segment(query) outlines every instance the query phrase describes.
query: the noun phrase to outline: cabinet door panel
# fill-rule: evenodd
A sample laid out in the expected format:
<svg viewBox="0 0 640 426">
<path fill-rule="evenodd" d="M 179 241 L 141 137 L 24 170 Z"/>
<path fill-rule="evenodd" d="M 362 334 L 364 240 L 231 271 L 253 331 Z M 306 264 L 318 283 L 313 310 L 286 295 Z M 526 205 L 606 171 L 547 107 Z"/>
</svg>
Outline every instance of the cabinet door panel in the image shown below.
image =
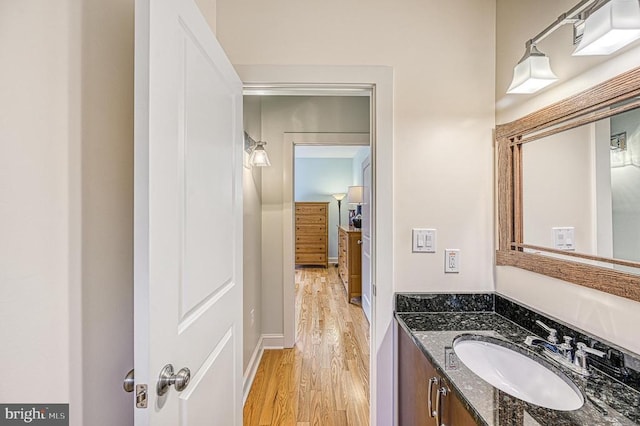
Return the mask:
<svg viewBox="0 0 640 426">
<path fill-rule="evenodd" d="M 429 379 L 436 376 L 433 368 L 408 335 L 399 325 L 398 328 L 399 372 L 398 382 L 399 404 L 399 426 L 415 426 L 419 425 L 436 426 L 435 419 L 429 415 L 428 404 L 428 395 Z M 438 386 L 433 385 L 434 394 Z M 435 394 L 432 400 L 435 404 Z"/>
<path fill-rule="evenodd" d="M 451 389 L 447 381 L 437 374 L 435 369 L 406 332 L 398 324 L 398 390 L 399 426 L 439 426 L 429 412 L 429 380 L 434 377 L 438 383 L 433 385 L 432 410 L 436 410 L 436 401 L 438 397 L 438 388 L 443 387 L 447 388 L 447 394 L 441 399 L 441 425 L 452 426 L 473 426 L 477 425 L 473 417 Z"/>
</svg>

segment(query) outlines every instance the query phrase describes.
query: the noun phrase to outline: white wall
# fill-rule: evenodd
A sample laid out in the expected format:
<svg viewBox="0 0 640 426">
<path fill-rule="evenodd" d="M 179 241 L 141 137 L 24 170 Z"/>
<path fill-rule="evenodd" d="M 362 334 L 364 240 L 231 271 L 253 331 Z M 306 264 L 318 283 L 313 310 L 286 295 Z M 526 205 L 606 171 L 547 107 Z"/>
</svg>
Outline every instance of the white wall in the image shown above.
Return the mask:
<svg viewBox="0 0 640 426">
<path fill-rule="evenodd" d="M 66 403 L 70 400 L 72 373 L 70 362 L 72 337 L 79 338 L 77 330 L 71 331 L 70 304 L 70 289 L 78 284 L 79 259 L 77 253 L 80 224 L 74 221 L 79 210 L 78 186 L 72 180 L 78 172 L 77 165 L 79 136 L 78 105 L 79 81 L 70 79 L 71 75 L 78 76 L 79 5 L 71 0 L 52 2 L 45 0 L 30 0 L 20 2 L 0 1 L 0 143 L 0 288 L 0 364 L 5 368 L 0 386 L 0 401 L 7 403 L 41 402 L 46 403 Z"/>
<path fill-rule="evenodd" d="M 83 0 L 82 15 L 82 177 L 82 294 L 83 424 L 92 426 L 133 425 L 133 395 L 122 391 L 123 376 L 133 367 L 133 145 L 134 0 Z"/>
<path fill-rule="evenodd" d="M 616 55 L 606 57 L 579 58 L 571 56 L 570 30 L 565 28 L 549 37 L 540 45 L 540 49 L 549 54 L 554 51 L 551 61 L 553 69 L 561 77 L 561 81 L 535 95 L 505 95 L 510 80 L 513 67 L 523 54 L 524 42 L 547 26 L 561 13 L 569 9 L 575 2 L 546 0 L 543 8 L 539 0 L 526 0 L 515 2 L 508 0 L 497 0 L 497 17 L 496 97 L 497 101 L 496 123 L 505 123 L 606 80 L 624 71 L 638 66 L 640 46 L 635 45 Z M 640 322 L 640 303 L 601 292 L 511 267 L 496 267 L 496 290 L 528 305 L 573 324 L 595 334 L 636 352 L 640 352 L 640 343 L 635 325 Z"/>
<path fill-rule="evenodd" d="M 261 191 L 262 179 L 262 168 L 258 167 L 250 168 L 244 167 L 243 172 L 243 263 L 243 371 L 246 371 L 256 346 L 259 342 L 262 331 L 262 308 L 261 304 L 262 292 L 262 255 L 261 251 L 262 221 L 261 215 L 262 209 Z M 261 140 L 261 103 L 259 97 L 245 96 L 243 102 L 244 109 L 243 113 L 244 129 L 255 141 Z"/>
<path fill-rule="evenodd" d="M 492 290 L 493 207 L 492 130 L 494 123 L 494 66 L 495 4 L 494 0 L 441 2 L 391 2 L 380 0 L 369 2 L 365 8 L 357 1 L 333 1 L 318 3 L 279 0 L 274 3 L 258 3 L 245 0 L 219 0 L 218 5 L 218 36 L 233 64 L 281 64 L 388 65 L 394 68 L 394 185 L 395 197 L 394 286 L 397 291 L 460 290 Z M 438 227 L 439 249 L 435 255 L 412 255 L 410 227 Z M 443 274 L 444 247 L 461 249 L 463 269 L 460 274 Z M 266 208 L 264 227 L 279 227 L 277 219 L 267 226 L 271 212 L 278 217 L 282 208 L 278 198 Z M 281 281 L 281 277 L 274 273 L 273 279 Z"/>
<path fill-rule="evenodd" d="M 284 132 L 369 132 L 369 110 L 367 97 L 350 97 L 264 96 L 262 100 L 262 138 L 268 143 L 267 147 L 272 166 L 263 169 L 262 179 L 262 268 L 262 304 L 263 310 L 262 315 L 263 333 L 279 335 L 283 333 L 283 260 L 282 256 L 283 238 L 283 162 L 292 160 L 283 158 L 283 145 L 285 141 Z"/>
</svg>

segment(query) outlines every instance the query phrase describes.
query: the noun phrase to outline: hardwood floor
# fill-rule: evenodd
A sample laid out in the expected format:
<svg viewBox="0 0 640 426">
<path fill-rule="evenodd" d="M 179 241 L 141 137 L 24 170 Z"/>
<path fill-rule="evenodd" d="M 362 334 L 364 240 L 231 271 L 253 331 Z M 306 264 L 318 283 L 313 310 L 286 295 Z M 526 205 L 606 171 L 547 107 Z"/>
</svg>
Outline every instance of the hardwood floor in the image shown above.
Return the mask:
<svg viewBox="0 0 640 426">
<path fill-rule="evenodd" d="M 296 268 L 296 346 L 291 349 L 265 351 L 244 408 L 244 425 L 301 426 L 364 426 L 369 424 L 369 325 L 360 306 L 347 303 L 346 292 L 334 266 L 327 268 Z"/>
</svg>

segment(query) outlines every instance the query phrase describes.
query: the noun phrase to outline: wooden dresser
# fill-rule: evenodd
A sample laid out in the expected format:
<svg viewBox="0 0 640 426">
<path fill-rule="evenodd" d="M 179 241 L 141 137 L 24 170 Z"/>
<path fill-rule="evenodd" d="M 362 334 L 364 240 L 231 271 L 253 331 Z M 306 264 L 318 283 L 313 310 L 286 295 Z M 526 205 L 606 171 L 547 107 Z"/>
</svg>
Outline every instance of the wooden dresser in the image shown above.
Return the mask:
<svg viewBox="0 0 640 426">
<path fill-rule="evenodd" d="M 349 303 L 353 297 L 361 296 L 361 283 L 362 279 L 361 274 L 361 231 L 358 229 L 339 226 L 338 249 L 338 271 L 347 293 Z"/>
<path fill-rule="evenodd" d="M 327 267 L 328 261 L 328 202 L 295 202 L 295 265 L 316 265 Z"/>
</svg>

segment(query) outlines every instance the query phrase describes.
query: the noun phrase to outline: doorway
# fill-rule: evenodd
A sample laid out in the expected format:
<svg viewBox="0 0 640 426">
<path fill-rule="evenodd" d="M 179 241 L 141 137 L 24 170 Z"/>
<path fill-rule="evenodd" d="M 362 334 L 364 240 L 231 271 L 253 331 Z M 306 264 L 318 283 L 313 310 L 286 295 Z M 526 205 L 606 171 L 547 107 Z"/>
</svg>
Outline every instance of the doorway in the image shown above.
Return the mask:
<svg viewBox="0 0 640 426">
<path fill-rule="evenodd" d="M 348 95 L 364 89 L 371 91 L 372 180 L 376 187 L 376 192 L 371 201 L 371 225 L 376 237 L 371 246 L 372 264 L 372 292 L 373 298 L 371 332 L 370 420 L 372 425 L 393 424 L 394 403 L 393 308 L 393 117 L 393 71 L 391 67 L 381 66 L 299 66 L 237 65 L 236 70 L 245 84 L 245 94 L 249 91 L 255 94 L 298 94 L 317 95 L 321 92 L 336 95 Z M 283 223 L 292 224 L 292 189 L 289 194 L 285 193 L 276 206 L 280 213 L 274 222 L 262 221 L 265 227 L 274 226 L 286 231 L 290 227 L 283 227 Z M 281 312 L 275 319 L 280 325 L 282 343 L 292 344 L 295 338 L 293 308 L 286 319 Z M 278 268 L 282 271 L 293 271 L 292 249 L 293 245 L 292 235 L 280 235 L 280 242 L 289 244 Z M 281 289 L 280 296 L 285 298 L 284 291 L 290 291 L 289 298 L 293 297 L 293 274 L 287 278 L 281 274 L 279 278 Z M 283 189 L 283 176 L 282 171 L 276 185 Z M 268 205 L 266 209 L 269 216 L 272 206 Z M 287 149 L 287 143 L 283 145 L 280 149 Z"/>
</svg>

